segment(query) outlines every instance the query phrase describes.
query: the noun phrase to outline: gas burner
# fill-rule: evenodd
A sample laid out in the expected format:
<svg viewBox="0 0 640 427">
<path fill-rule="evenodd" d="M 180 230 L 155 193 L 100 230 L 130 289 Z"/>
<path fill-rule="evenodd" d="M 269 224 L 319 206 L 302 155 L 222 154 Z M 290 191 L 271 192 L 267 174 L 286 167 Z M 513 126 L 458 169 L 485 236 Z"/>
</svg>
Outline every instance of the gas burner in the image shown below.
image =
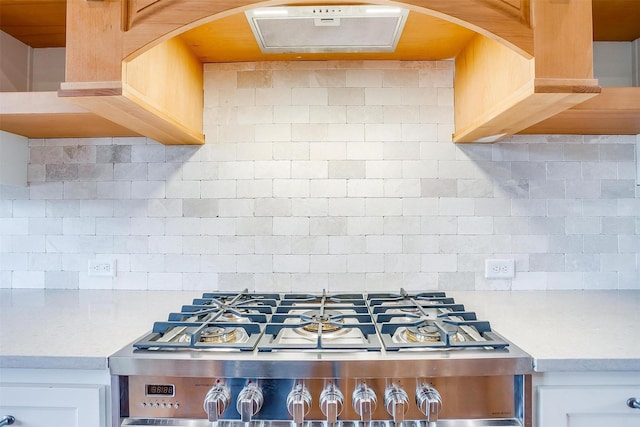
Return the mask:
<svg viewBox="0 0 640 427">
<path fill-rule="evenodd" d="M 227 327 L 211 326 L 206 328 L 201 332 L 200 339 L 201 342 L 214 343 L 230 343 L 237 342 L 240 337 L 240 329 L 233 327 Z"/>
<path fill-rule="evenodd" d="M 415 326 L 411 326 L 399 331 L 397 337 L 401 342 L 414 343 L 434 343 L 441 342 L 444 335 L 448 336 L 449 342 L 460 342 L 466 339 L 458 332 L 458 328 L 454 325 L 440 324 L 438 328 L 433 322 L 424 322 L 423 324 Z"/>
<path fill-rule="evenodd" d="M 319 310 L 312 310 L 304 312 L 300 316 L 300 318 L 303 323 L 302 329 L 306 331 L 317 333 L 320 328 L 323 333 L 329 333 L 337 331 L 341 329 L 344 323 L 344 319 L 339 311 L 327 310 L 322 312 Z"/>
</svg>

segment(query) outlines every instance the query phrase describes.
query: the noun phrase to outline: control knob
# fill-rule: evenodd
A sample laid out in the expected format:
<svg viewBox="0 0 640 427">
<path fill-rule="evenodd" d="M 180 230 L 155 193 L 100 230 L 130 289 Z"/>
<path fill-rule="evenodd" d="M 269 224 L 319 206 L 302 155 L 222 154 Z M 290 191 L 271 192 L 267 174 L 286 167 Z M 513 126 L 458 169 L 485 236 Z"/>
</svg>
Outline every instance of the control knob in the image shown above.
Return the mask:
<svg viewBox="0 0 640 427">
<path fill-rule="evenodd" d="M 295 423 L 300 424 L 304 422 L 304 416 L 309 412 L 312 399 L 311 395 L 307 387 L 301 383 L 296 383 L 293 388 L 289 393 L 287 397 L 287 408 Z"/>
<path fill-rule="evenodd" d="M 392 383 L 385 390 L 384 396 L 386 410 L 393 418 L 394 423 L 398 424 L 404 422 L 404 415 L 408 409 L 408 395 L 402 387 Z"/>
<path fill-rule="evenodd" d="M 212 422 L 218 421 L 223 412 L 224 412 L 230 403 L 231 395 L 229 387 L 222 381 L 218 380 L 216 384 L 209 390 L 204 400 L 204 409 L 208 416 L 208 420 Z"/>
<path fill-rule="evenodd" d="M 237 410 L 240 414 L 241 420 L 243 422 L 250 422 L 253 416 L 259 412 L 264 402 L 263 393 L 258 385 L 250 382 L 241 390 L 238 396 L 236 406 Z"/>
<path fill-rule="evenodd" d="M 372 414 L 375 410 L 377 403 L 377 398 L 375 392 L 365 383 L 360 383 L 354 390 L 352 397 L 352 405 L 357 414 L 361 416 L 361 421 L 366 422 L 371 421 Z"/>
<path fill-rule="evenodd" d="M 322 391 L 320 397 L 320 407 L 322 412 L 326 417 L 327 423 L 332 424 L 336 423 L 339 415 L 340 415 L 343 409 L 344 397 L 341 391 L 334 383 L 329 383 Z"/>
<path fill-rule="evenodd" d="M 419 383 L 416 388 L 416 403 L 420 410 L 426 417 L 426 421 L 431 425 L 437 423 L 439 412 L 442 406 L 442 399 L 440 394 L 432 385 L 425 383 Z"/>
</svg>

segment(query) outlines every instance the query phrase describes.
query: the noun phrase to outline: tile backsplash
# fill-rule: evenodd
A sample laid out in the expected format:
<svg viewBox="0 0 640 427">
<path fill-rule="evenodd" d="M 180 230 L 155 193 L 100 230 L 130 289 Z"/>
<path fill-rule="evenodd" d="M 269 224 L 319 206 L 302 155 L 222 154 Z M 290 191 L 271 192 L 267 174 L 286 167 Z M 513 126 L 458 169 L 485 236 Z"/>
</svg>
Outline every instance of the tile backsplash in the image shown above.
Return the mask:
<svg viewBox="0 0 640 427">
<path fill-rule="evenodd" d="M 452 62 L 280 62 L 205 65 L 205 146 L 165 146 L 143 138 L 118 138 L 30 140 L 29 187 L 0 186 L 0 287 L 26 288 L 263 290 L 310 291 L 429 289 L 456 290 L 593 289 L 640 289 L 640 187 L 636 187 L 635 136 L 528 135 L 491 145 L 451 143 L 453 121 Z M 515 258 L 516 278 L 508 280 L 485 280 L 483 267 L 487 258 Z M 116 277 L 88 276 L 88 260 L 116 260 Z"/>
</svg>

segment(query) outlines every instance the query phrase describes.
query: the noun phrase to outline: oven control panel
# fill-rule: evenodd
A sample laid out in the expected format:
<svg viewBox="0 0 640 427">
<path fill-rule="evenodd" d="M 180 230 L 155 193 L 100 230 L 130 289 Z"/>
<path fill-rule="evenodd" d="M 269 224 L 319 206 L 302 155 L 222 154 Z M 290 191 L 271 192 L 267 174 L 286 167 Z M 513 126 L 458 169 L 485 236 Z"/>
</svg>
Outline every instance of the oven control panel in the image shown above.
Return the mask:
<svg viewBox="0 0 640 427">
<path fill-rule="evenodd" d="M 250 379 L 228 378 L 162 377 L 128 376 L 127 396 L 129 416 L 145 418 L 184 418 L 217 420 L 237 420 L 245 422 L 264 420 L 289 420 L 299 424 L 308 421 L 356 421 L 389 420 L 400 423 L 406 420 L 422 420 L 431 422 L 448 418 L 503 418 L 514 417 L 514 376 L 452 377 L 412 379 L 408 378 L 348 378 Z"/>
</svg>

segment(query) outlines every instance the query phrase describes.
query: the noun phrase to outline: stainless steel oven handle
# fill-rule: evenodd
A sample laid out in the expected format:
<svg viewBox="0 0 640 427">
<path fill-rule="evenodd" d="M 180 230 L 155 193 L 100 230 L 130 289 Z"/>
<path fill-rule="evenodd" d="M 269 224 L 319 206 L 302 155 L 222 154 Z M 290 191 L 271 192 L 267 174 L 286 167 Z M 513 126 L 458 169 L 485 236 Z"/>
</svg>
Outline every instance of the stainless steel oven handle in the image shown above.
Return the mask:
<svg viewBox="0 0 640 427">
<path fill-rule="evenodd" d="M 15 420 L 16 420 L 14 416 L 11 415 L 7 415 L 0 419 L 0 427 L 14 424 Z"/>
<path fill-rule="evenodd" d="M 632 397 L 627 400 L 627 406 L 633 409 L 640 409 L 640 399 Z"/>
</svg>

